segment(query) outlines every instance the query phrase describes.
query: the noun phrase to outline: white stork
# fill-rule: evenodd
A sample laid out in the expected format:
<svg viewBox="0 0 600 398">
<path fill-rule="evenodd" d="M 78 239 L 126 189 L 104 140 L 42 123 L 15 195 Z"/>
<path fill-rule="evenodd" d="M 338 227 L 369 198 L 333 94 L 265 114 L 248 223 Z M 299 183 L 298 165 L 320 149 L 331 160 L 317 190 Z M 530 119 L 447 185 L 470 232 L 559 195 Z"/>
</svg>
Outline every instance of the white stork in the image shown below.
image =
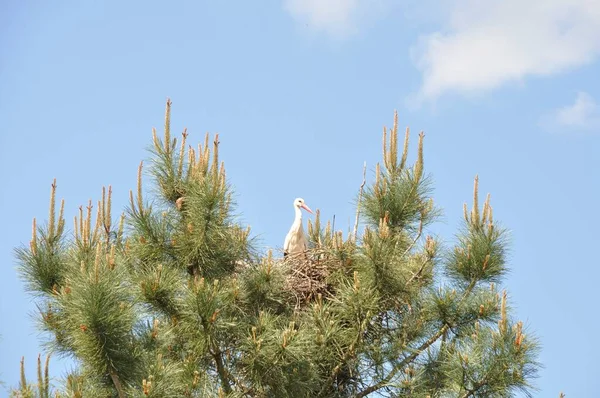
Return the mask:
<svg viewBox="0 0 600 398">
<path fill-rule="evenodd" d="M 285 239 L 283 248 L 284 252 L 284 258 L 288 255 L 292 255 L 298 253 L 302 253 L 308 249 L 308 241 L 304 233 L 302 222 L 302 214 L 301 209 L 304 209 L 312 214 L 312 210 L 307 206 L 302 198 L 295 199 L 293 204 L 295 211 L 295 219 Z"/>
</svg>

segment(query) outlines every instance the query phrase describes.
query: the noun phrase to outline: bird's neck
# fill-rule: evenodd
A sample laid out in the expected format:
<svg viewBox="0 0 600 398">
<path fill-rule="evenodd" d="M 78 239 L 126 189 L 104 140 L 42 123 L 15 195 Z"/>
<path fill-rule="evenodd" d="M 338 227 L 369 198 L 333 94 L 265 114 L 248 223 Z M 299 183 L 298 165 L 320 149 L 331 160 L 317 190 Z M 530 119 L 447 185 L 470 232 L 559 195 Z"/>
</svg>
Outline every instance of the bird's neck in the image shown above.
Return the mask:
<svg viewBox="0 0 600 398">
<path fill-rule="evenodd" d="M 296 207 L 295 208 L 295 217 L 294 224 L 301 223 L 302 221 L 302 213 L 300 208 Z"/>
</svg>

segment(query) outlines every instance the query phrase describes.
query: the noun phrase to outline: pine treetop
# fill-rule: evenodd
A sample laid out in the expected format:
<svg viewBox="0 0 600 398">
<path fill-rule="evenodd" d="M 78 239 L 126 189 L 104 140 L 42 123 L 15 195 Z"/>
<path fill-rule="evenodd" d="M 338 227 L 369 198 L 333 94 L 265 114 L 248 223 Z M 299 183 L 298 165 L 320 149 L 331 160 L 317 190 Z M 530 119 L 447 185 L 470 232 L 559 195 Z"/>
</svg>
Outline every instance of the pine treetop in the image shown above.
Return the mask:
<svg viewBox="0 0 600 398">
<path fill-rule="evenodd" d="M 65 231 L 64 200 L 56 213 L 56 182 L 52 183 L 48 223 L 40 227 L 34 218 L 30 246 L 16 249 L 21 275 L 38 303 L 41 329 L 47 332 L 49 352 L 74 358 L 78 367 L 55 392 L 56 396 L 253 397 L 364 397 L 368 396 L 467 397 L 513 396 L 518 390 L 530 395 L 537 370 L 538 341 L 510 316 L 508 294 L 496 290 L 507 270 L 507 233 L 494 219 L 489 194 L 480 209 L 476 176 L 471 210 L 464 206 L 464 222 L 454 246 L 445 250 L 442 242 L 426 233 L 440 213 L 432 198 L 432 179 L 424 172 L 423 133 L 419 134 L 416 162 L 408 165 L 409 129 L 405 133 L 401 154 L 399 150 L 397 112 L 391 129 L 383 129 L 383 164 L 377 164 L 373 183 L 365 178 L 358 191 L 355 229 L 345 236 L 330 221 L 322 222 L 319 210 L 306 227 L 311 248 L 304 254 L 283 259 L 276 253 L 257 253 L 248 227 L 238 224 L 232 214 L 235 206 L 223 163 L 219 158 L 219 137 L 206 136 L 202 144 L 192 148 L 185 129 L 179 141 L 170 134 L 171 101 L 167 101 L 164 132 L 161 138 L 153 129 L 152 161 L 149 168 L 155 195 L 144 194 L 143 162 L 139 164 L 137 185 L 123 214 L 113 221 L 111 186 L 103 189 L 94 214 L 92 201 L 74 219 L 72 232 Z M 23 378 L 15 395 L 49 397 L 47 366 L 45 376 L 39 371 L 37 390 Z M 359 220 L 365 225 L 359 235 Z"/>
</svg>

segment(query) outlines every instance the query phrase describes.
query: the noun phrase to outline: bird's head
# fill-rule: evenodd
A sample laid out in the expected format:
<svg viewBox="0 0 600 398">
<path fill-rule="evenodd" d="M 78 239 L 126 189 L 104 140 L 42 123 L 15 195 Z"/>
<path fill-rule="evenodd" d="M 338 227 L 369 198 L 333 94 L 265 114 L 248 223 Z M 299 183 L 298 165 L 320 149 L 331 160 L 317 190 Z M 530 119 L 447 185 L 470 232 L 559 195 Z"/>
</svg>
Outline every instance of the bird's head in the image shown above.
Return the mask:
<svg viewBox="0 0 600 398">
<path fill-rule="evenodd" d="M 301 208 L 304 209 L 310 213 L 313 214 L 312 210 L 307 206 L 302 198 L 296 198 L 294 202 L 294 206 L 299 209 Z"/>
</svg>

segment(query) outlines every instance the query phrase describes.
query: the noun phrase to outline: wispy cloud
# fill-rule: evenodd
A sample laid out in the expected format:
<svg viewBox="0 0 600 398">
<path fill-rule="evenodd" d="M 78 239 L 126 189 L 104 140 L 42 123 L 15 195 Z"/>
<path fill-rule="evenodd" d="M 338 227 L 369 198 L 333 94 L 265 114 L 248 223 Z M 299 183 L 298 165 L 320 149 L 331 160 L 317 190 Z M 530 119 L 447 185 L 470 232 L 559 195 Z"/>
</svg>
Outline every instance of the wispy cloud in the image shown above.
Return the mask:
<svg viewBox="0 0 600 398">
<path fill-rule="evenodd" d="M 299 21 L 308 24 L 313 30 L 322 31 L 328 34 L 339 37 L 353 32 L 355 28 L 355 14 L 359 5 L 359 0 L 284 0 L 284 8 L 289 12 Z"/>
<path fill-rule="evenodd" d="M 463 94 L 481 93 L 511 81 L 518 81 L 528 76 L 546 76 L 566 71 L 593 61 L 600 55 L 600 0 L 505 0 L 501 1 L 485 0 L 455 0 L 454 7 L 447 16 L 446 29 L 421 37 L 411 52 L 413 60 L 422 74 L 422 84 L 416 96 L 419 101 L 434 100 L 446 92 L 457 92 Z"/>
<path fill-rule="evenodd" d="M 564 127 L 581 130 L 600 129 L 600 105 L 598 105 L 592 96 L 585 92 L 578 92 L 574 103 L 557 109 L 545 117 L 541 122 L 549 128 Z"/>
<path fill-rule="evenodd" d="M 383 7 L 389 0 L 283 0 L 284 9 L 290 13 L 299 23 L 306 24 L 313 31 L 326 34 L 332 37 L 339 38 L 345 38 L 357 32 L 360 25 L 371 19 L 374 14 L 379 14 Z"/>
</svg>

